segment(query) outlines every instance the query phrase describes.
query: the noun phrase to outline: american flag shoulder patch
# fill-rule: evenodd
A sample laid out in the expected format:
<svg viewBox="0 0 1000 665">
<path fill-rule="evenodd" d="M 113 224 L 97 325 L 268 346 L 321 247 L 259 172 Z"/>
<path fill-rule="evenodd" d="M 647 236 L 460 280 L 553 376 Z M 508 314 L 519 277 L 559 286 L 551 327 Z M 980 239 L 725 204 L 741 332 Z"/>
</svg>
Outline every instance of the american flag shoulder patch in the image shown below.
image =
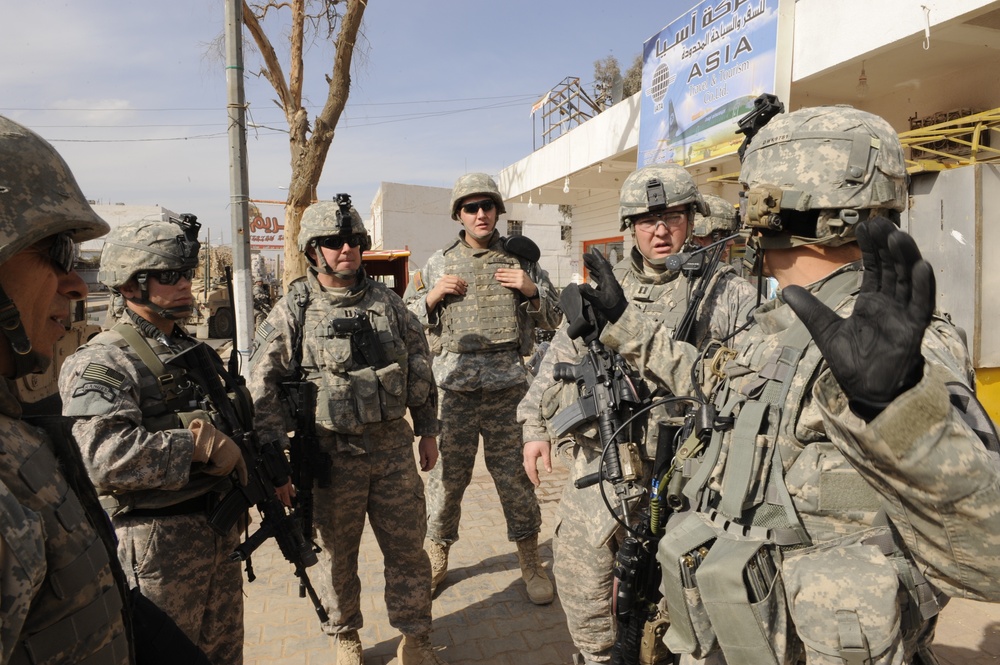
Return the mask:
<svg viewBox="0 0 1000 665">
<path fill-rule="evenodd" d="M 80 376 L 81 382 L 95 382 L 103 384 L 115 389 L 121 389 L 126 377 L 121 373 L 107 366 L 94 363 L 90 363 L 84 370 Z"/>
<path fill-rule="evenodd" d="M 421 273 L 419 270 L 414 273 L 413 278 L 414 289 L 418 292 L 425 290 L 426 287 L 422 279 Z"/>
</svg>

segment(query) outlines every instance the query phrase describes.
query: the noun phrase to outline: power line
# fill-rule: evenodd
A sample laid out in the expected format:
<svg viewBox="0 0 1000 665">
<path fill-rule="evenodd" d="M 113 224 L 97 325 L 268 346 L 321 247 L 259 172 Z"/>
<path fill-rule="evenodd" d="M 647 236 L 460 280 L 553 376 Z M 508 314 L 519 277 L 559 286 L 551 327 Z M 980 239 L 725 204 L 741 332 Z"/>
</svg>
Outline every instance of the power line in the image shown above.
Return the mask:
<svg viewBox="0 0 1000 665">
<path fill-rule="evenodd" d="M 0 107 L 0 111 L 7 112 L 218 112 L 220 107 L 156 108 L 39 108 L 17 107 Z M 360 103 L 348 102 L 348 107 L 371 107 L 401 105 L 452 103 L 460 102 L 498 100 L 536 99 L 541 95 L 533 93 L 524 94 L 483 97 L 419 100 Z M 322 107 L 317 105 L 304 105 L 305 108 L 317 109 Z"/>
<path fill-rule="evenodd" d="M 521 100 L 456 109 L 420 112 L 404 114 L 372 116 L 362 119 L 353 120 L 349 117 L 344 117 L 338 125 L 340 129 L 355 129 L 404 122 L 444 117 L 458 114 L 515 107 L 521 105 Z M 48 140 L 53 142 L 70 143 L 135 143 L 213 139 L 226 136 L 226 132 L 177 137 L 152 137 L 121 139 L 63 139 L 53 138 Z M 90 128 L 105 129 L 123 129 L 192 126 L 188 125 L 170 124 L 166 125 L 81 125 L 77 126 L 61 125 L 33 125 L 33 127 L 86 129 Z M 261 130 L 275 134 L 287 134 L 287 128 L 270 127 L 263 123 L 255 122 L 250 125 L 259 134 Z M 478 101 L 492 99 L 511 99 L 503 97 L 494 97 L 490 98 L 482 98 Z M 221 125 L 221 122 L 207 125 L 193 125 L 196 126 L 208 126 Z"/>
</svg>

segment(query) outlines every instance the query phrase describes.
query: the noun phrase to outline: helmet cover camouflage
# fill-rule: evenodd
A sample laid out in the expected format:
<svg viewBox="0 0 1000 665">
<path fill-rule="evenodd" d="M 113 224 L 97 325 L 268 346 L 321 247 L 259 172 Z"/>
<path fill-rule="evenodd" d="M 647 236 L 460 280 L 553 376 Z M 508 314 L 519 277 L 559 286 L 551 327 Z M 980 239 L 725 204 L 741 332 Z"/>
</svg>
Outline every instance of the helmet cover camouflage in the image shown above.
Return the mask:
<svg viewBox="0 0 1000 665">
<path fill-rule="evenodd" d="M 112 289 L 117 289 L 138 273 L 146 271 L 181 270 L 197 268 L 200 243 L 191 237 L 181 220 L 139 220 L 120 225 L 107 236 L 102 252 L 98 277 L 99 281 Z M 195 239 L 200 225 L 193 223 L 198 226 L 194 230 Z"/>
<path fill-rule="evenodd" d="M 698 237 L 705 237 L 710 235 L 714 232 L 719 232 L 725 235 L 731 235 L 739 229 L 739 222 L 736 208 L 726 200 L 713 194 L 703 194 L 703 198 L 709 209 L 710 214 L 706 216 L 696 212 L 692 235 Z"/>
<path fill-rule="evenodd" d="M 451 215 L 453 220 L 459 220 L 459 209 L 461 201 L 467 197 L 475 195 L 487 195 L 493 200 L 496 206 L 498 216 L 506 212 L 505 206 L 497 185 L 493 178 L 485 173 L 470 173 L 459 177 L 454 186 L 451 198 Z"/>
<path fill-rule="evenodd" d="M 366 238 L 361 250 L 366 250 L 370 248 L 370 238 L 359 213 L 354 207 L 349 205 L 349 197 L 346 204 L 349 210 L 346 221 L 340 202 L 334 201 L 320 201 L 312 204 L 303 212 L 300 222 L 300 228 L 297 242 L 299 251 L 304 253 L 309 246 L 311 241 L 318 238 L 340 235 L 362 235 Z"/>
<path fill-rule="evenodd" d="M 798 238 L 794 244 L 804 243 L 838 245 L 853 241 L 855 224 L 860 219 L 856 211 L 877 209 L 901 211 L 906 209 L 908 179 L 903 151 L 897 134 L 883 118 L 848 106 L 839 105 L 803 109 L 777 116 L 761 129 L 749 144 L 739 177 L 746 190 L 746 206 L 742 213 L 747 226 L 771 230 L 782 236 L 782 211 L 820 211 L 814 237 L 785 236 Z"/>
<path fill-rule="evenodd" d="M 631 224 L 631 218 L 651 212 L 655 213 L 669 207 L 690 204 L 696 212 L 707 215 L 709 211 L 690 174 L 682 167 L 672 162 L 647 166 L 636 170 L 627 177 L 621 188 L 619 213 L 620 223 L 620 231 L 625 231 Z"/>
<path fill-rule="evenodd" d="M 78 242 L 95 238 L 108 233 L 109 225 L 95 213 L 81 191 L 67 164 L 49 143 L 28 128 L 0 115 L 0 263 L 4 263 L 18 252 L 48 237 L 67 232 Z"/>
</svg>

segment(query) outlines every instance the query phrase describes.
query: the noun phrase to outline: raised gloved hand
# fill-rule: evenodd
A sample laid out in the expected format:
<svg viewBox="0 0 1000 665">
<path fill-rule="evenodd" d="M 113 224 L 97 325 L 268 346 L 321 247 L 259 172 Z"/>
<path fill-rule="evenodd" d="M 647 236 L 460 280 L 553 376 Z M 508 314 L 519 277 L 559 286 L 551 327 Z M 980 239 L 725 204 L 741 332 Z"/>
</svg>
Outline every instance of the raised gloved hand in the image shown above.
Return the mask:
<svg viewBox="0 0 1000 665">
<path fill-rule="evenodd" d="M 914 240 L 884 217 L 877 217 L 858 224 L 857 235 L 863 258 L 864 274 L 860 293 L 850 317 L 842 318 L 801 287 L 790 286 L 783 289 L 782 295 L 809 330 L 834 376 L 849 399 L 852 411 L 870 422 L 899 395 L 915 386 L 923 376 L 923 359 L 920 349 L 922 337 L 931 320 L 935 304 L 935 278 L 930 264 L 923 260 Z"/>
<path fill-rule="evenodd" d="M 216 428 L 209 422 L 200 418 L 192 421 L 187 428 L 194 434 L 194 449 L 191 462 L 205 463 L 204 472 L 215 476 L 226 476 L 236 470 L 242 485 L 246 485 L 248 481 L 248 472 L 242 453 L 239 447 L 232 439 Z"/>
<path fill-rule="evenodd" d="M 628 303 L 623 290 L 614 275 L 612 266 L 598 249 L 592 248 L 590 252 L 584 255 L 584 262 L 590 274 L 591 279 L 598 284 L 596 288 L 588 284 L 580 285 L 579 290 L 581 295 L 591 306 L 600 318 L 612 323 L 618 320 L 627 307 Z"/>
</svg>

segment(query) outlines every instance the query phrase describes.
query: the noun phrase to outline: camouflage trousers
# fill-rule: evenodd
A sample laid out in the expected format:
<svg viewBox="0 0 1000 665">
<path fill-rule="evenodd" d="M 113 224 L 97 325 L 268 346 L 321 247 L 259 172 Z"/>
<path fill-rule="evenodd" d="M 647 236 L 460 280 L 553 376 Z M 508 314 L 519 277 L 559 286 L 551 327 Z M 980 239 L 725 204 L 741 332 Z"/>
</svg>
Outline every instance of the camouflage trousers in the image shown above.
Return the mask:
<svg viewBox="0 0 1000 665">
<path fill-rule="evenodd" d="M 423 483 L 417 471 L 412 446 L 359 455 L 332 453 L 331 487 L 314 489 L 314 521 L 320 546 L 319 563 L 309 571 L 317 570 L 319 594 L 330 616 L 330 622 L 322 628 L 331 635 L 359 629 L 364 625 L 361 604 L 361 581 L 358 574 L 358 556 L 366 514 L 384 559 L 385 575 L 384 596 L 390 625 L 405 635 L 427 635 L 431 629 L 430 564 L 423 546 L 426 527 Z"/>
<path fill-rule="evenodd" d="M 596 485 L 578 490 L 573 483 L 577 476 L 571 473 L 561 495 L 553 544 L 554 552 L 553 572 L 559 591 L 560 601 L 566 616 L 568 630 L 576 648 L 591 662 L 605 662 L 610 660 L 610 651 L 615 639 L 615 623 L 612 616 L 611 602 L 613 591 L 615 557 L 622 535 L 620 527 L 603 542 L 595 543 L 595 531 L 608 532 L 607 522 L 612 519 L 600 496 L 600 489 Z"/>
<path fill-rule="evenodd" d="M 224 537 L 218 535 L 209 527 L 206 515 L 195 514 L 165 517 L 117 517 L 114 521 L 119 542 L 118 554 L 130 583 L 167 613 L 187 636 L 204 651 L 213 665 L 241 665 L 243 661 L 243 619 L 242 568 L 227 558 L 239 543 L 239 532 L 235 527 Z"/>
<path fill-rule="evenodd" d="M 525 383 L 495 391 L 457 391 L 439 389 L 439 417 L 441 421 L 438 462 L 429 475 L 427 486 L 428 538 L 441 543 L 452 543 L 458 540 L 461 506 L 465 491 L 471 481 L 481 434 L 483 441 L 485 463 L 497 489 L 507 526 L 507 536 L 510 541 L 522 540 L 538 533 L 541 525 L 541 513 L 532 485 L 523 468 L 521 430 L 516 418 L 516 408 L 528 388 Z"/>
</svg>

